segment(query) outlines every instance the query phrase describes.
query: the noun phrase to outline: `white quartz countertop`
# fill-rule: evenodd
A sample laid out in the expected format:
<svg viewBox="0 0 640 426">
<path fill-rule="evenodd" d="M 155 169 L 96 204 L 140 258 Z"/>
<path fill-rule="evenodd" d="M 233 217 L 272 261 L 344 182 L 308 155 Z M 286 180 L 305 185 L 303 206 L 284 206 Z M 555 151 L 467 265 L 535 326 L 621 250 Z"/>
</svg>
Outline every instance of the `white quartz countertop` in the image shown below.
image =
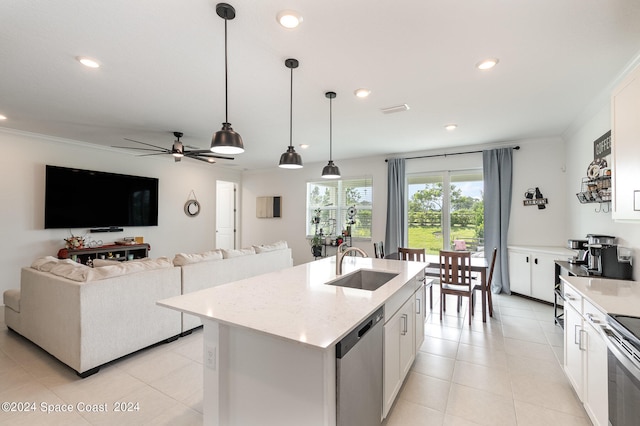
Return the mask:
<svg viewBox="0 0 640 426">
<path fill-rule="evenodd" d="M 598 308 L 605 313 L 612 313 L 640 317 L 640 283 L 635 281 L 608 279 L 589 277 L 561 276 L 561 279 L 569 284 L 579 292 Z"/>
<path fill-rule="evenodd" d="M 369 269 L 397 273 L 398 275 L 375 291 L 347 288 L 324 284 L 335 279 L 335 257 L 326 258 L 279 271 L 258 276 L 159 301 L 159 305 L 229 325 L 243 327 L 320 348 L 325 349 L 334 345 L 351 330 L 371 314 L 424 269 L 426 263 L 347 256 L 343 262 L 343 276 L 358 269 Z"/>
</svg>

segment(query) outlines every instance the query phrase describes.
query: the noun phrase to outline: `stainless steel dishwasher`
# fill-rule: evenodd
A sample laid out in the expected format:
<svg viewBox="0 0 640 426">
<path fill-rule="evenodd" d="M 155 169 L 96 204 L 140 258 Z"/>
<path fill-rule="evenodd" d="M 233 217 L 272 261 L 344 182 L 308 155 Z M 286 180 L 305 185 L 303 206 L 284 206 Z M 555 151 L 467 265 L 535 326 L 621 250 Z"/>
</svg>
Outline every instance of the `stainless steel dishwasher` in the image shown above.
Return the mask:
<svg viewBox="0 0 640 426">
<path fill-rule="evenodd" d="M 352 331 L 336 345 L 336 370 L 337 426 L 369 426 L 381 424 L 383 401 L 383 327 L 384 309 L 380 308 Z"/>
</svg>

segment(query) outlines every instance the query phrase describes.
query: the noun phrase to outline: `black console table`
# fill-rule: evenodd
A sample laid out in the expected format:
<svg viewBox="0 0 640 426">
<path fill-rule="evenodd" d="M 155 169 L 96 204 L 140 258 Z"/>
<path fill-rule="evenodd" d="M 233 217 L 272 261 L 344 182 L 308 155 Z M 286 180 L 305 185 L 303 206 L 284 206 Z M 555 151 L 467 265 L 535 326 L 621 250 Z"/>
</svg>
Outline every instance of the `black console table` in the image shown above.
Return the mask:
<svg viewBox="0 0 640 426">
<path fill-rule="evenodd" d="M 104 259 L 110 259 L 123 261 L 148 257 L 148 253 L 150 249 L 150 244 L 142 243 L 144 244 L 115 244 L 105 245 L 93 248 L 69 249 L 64 248 L 59 250 L 57 258 L 64 259 L 70 258 L 82 264 L 86 264 L 91 260 L 99 258 Z"/>
</svg>

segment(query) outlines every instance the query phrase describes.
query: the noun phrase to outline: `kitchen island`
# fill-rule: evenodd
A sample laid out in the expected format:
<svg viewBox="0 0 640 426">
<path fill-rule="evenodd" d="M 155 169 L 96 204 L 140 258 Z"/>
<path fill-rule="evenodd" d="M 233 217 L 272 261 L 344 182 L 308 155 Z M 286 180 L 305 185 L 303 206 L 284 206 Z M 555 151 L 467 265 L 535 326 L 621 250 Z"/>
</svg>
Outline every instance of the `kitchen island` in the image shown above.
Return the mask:
<svg viewBox="0 0 640 426">
<path fill-rule="evenodd" d="M 401 309 L 423 285 L 425 263 L 370 258 L 344 257 L 343 276 L 362 268 L 398 274 L 374 292 L 325 284 L 336 278 L 335 258 L 332 257 L 239 281 L 160 301 L 159 305 L 200 317 L 204 325 L 204 425 L 211 425 L 332 425 L 336 424 L 336 344 L 366 318 L 383 306 L 386 320 Z M 420 309 L 424 310 L 424 297 Z"/>
</svg>

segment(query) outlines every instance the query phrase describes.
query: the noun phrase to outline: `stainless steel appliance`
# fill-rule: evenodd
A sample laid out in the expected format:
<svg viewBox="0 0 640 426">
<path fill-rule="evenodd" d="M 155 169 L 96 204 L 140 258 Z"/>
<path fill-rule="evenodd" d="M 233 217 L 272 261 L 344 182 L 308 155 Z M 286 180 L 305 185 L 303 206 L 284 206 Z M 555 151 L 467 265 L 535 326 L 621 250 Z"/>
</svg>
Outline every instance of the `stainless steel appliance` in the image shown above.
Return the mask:
<svg viewBox="0 0 640 426">
<path fill-rule="evenodd" d="M 609 424 L 613 426 L 630 426 L 640 424 L 640 379 L 640 318 L 622 315 L 610 314 L 607 319 L 608 327 L 602 327 L 607 337 L 608 357 L 608 390 Z"/>
<path fill-rule="evenodd" d="M 584 239 L 569 239 L 567 244 L 567 248 L 578 251 L 576 255 L 568 259 L 568 262 L 572 264 L 586 264 L 587 262 L 588 250 L 587 246 L 588 240 Z"/>
<path fill-rule="evenodd" d="M 592 275 L 602 275 L 602 264 L 601 262 L 602 248 L 611 246 L 615 244 L 615 237 L 611 236 L 592 234 L 587 234 L 588 241 L 587 245 L 588 251 L 586 270 Z"/>
<path fill-rule="evenodd" d="M 339 342 L 336 346 L 336 352 L 337 426 L 367 426 L 380 425 L 382 420 L 383 396 L 383 329 L 384 309 L 380 308 Z"/>
</svg>

